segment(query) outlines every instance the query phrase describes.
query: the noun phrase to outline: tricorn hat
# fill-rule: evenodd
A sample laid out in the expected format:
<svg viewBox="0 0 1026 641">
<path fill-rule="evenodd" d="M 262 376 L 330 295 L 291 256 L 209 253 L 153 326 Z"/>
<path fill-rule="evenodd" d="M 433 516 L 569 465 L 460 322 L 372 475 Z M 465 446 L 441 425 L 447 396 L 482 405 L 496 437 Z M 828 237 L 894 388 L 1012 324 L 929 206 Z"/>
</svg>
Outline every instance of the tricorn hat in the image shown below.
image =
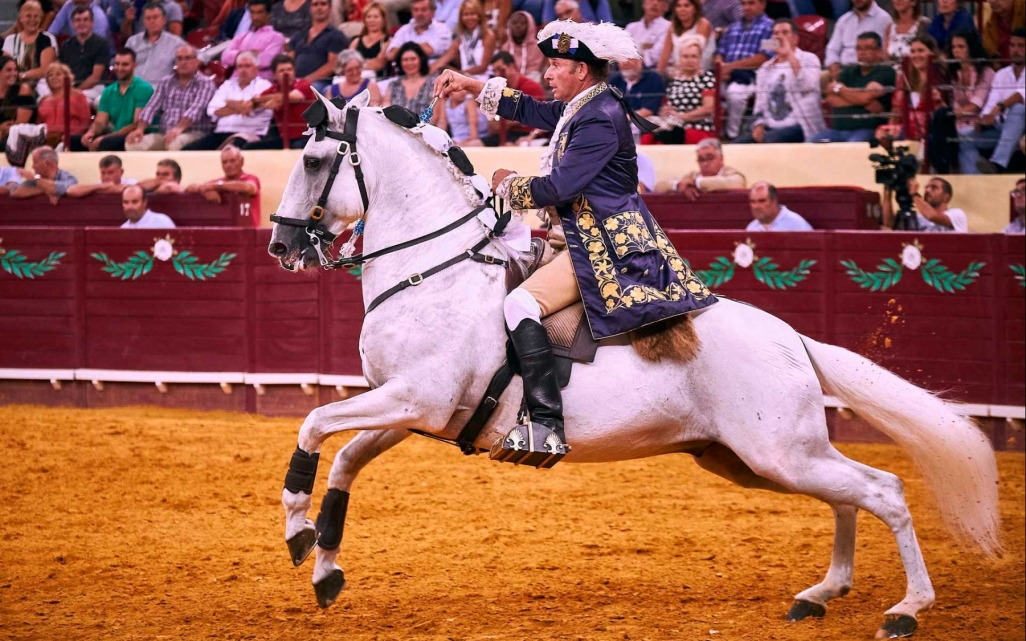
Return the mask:
<svg viewBox="0 0 1026 641">
<path fill-rule="evenodd" d="M 611 23 L 578 23 L 567 20 L 549 22 L 538 34 L 538 45 L 544 55 L 549 58 L 562 58 L 586 63 L 603 61 L 622 62 L 628 60 L 641 58 L 634 40 L 630 34 L 623 29 Z"/>
</svg>

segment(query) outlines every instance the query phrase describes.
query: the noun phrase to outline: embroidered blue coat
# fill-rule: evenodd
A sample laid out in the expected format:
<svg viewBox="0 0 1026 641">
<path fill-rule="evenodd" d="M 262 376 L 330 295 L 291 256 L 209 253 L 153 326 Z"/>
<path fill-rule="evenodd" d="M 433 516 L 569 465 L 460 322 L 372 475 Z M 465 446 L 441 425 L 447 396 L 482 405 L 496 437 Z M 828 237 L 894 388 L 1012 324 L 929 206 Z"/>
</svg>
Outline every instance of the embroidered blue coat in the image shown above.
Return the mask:
<svg viewBox="0 0 1026 641">
<path fill-rule="evenodd" d="M 574 109 L 557 139 L 549 144 L 557 146 L 549 177 L 517 176 L 511 182 L 509 200 L 514 209 L 529 209 L 555 206 L 561 220 L 591 331 L 595 339 L 605 338 L 716 303 L 716 298 L 676 251 L 639 196 L 636 148 L 625 109 L 601 83 L 571 107 L 562 101 L 540 102 L 511 89 L 504 89 L 496 110 L 499 116 L 552 132 L 565 108 Z"/>
</svg>

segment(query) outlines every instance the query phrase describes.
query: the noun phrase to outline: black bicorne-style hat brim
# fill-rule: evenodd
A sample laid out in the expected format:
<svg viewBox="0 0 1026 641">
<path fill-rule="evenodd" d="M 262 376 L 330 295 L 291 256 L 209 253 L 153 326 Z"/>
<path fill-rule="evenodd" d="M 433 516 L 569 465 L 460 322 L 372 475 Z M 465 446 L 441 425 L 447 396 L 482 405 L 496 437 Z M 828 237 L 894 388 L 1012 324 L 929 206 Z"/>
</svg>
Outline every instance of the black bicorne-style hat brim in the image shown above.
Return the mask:
<svg viewBox="0 0 1026 641">
<path fill-rule="evenodd" d="M 603 62 L 603 60 L 594 55 L 587 45 L 577 39 L 565 34 L 556 34 L 551 38 L 543 39 L 538 45 L 544 56 L 548 58 L 556 58 L 567 59 L 586 63 Z"/>
</svg>

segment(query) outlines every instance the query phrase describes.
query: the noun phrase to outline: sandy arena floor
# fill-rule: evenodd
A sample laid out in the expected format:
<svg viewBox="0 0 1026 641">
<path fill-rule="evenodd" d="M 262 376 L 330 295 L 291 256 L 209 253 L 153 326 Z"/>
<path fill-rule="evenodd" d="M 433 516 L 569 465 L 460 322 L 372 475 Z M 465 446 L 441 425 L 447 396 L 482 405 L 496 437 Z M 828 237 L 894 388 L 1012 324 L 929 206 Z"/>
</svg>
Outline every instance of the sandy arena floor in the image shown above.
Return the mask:
<svg viewBox="0 0 1026 641">
<path fill-rule="evenodd" d="M 861 514 L 854 591 L 831 606 L 826 619 L 789 625 L 782 620 L 795 593 L 821 580 L 829 562 L 834 521 L 828 507 L 812 499 L 743 491 L 699 469 L 687 455 L 600 466 L 560 466 L 546 473 L 465 458 L 454 448 L 419 438 L 407 441 L 368 467 L 354 488 L 341 559 L 350 585 L 330 610 L 318 610 L 310 583 L 310 564 L 293 570 L 284 543 L 280 491 L 300 420 L 151 409 L 81 410 L 0 407 L 0 505 L 0 637 L 54 640 L 73 639 L 618 639 L 804 640 L 872 638 L 885 610 L 903 597 L 905 583 L 893 538 L 879 521 Z M 999 455 L 1006 555 L 987 562 L 954 547 L 928 503 L 919 477 L 895 447 L 846 444 L 845 454 L 902 476 L 937 594 L 937 607 L 922 617 L 918 639 L 1020 640 L 1024 639 L 1024 459 L 1020 453 Z M 325 491 L 328 463 L 343 440 L 326 444 L 314 504 Z"/>
</svg>

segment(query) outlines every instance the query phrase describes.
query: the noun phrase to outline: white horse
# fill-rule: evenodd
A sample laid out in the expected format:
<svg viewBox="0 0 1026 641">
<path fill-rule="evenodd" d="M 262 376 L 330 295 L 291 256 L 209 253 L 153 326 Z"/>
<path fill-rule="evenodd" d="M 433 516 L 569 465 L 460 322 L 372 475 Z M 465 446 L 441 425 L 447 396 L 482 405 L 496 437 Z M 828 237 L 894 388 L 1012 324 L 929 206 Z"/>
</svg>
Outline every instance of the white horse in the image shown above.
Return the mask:
<svg viewBox="0 0 1026 641">
<path fill-rule="evenodd" d="M 996 460 L 986 436 L 948 404 L 852 352 L 803 337 L 784 322 L 756 308 L 726 299 L 692 316 L 701 349 L 691 362 L 649 362 L 627 344 L 601 347 L 593 364 L 577 364 L 564 397 L 566 434 L 572 450 L 565 463 L 608 462 L 677 452 L 694 453 L 699 466 L 745 487 L 809 495 L 828 503 L 835 512 L 836 530 L 832 562 L 824 581 L 797 594 L 788 619 L 824 616 L 827 601 L 845 595 L 852 586 L 857 511 L 866 509 L 893 530 L 907 578 L 906 597 L 887 611 L 877 637 L 910 636 L 917 626 L 916 615 L 932 606 L 935 596 L 912 525 L 900 478 L 843 457 L 830 443 L 823 408 L 824 389 L 903 447 L 917 463 L 949 528 L 958 539 L 990 555 L 999 551 Z M 502 268 L 467 260 L 393 296 L 365 317 L 360 342 L 364 373 L 372 388 L 366 393 L 313 410 L 298 431 L 298 448 L 315 454 L 330 435 L 347 430 L 360 431 L 335 457 L 328 479 L 329 495 L 346 497 L 359 471 L 377 456 L 410 436 L 410 428 L 452 440 L 464 425 L 505 356 L 502 305 L 506 292 Z M 370 109 L 365 91 L 344 112 L 327 102 L 328 130 L 341 133 L 351 108 L 359 108 L 358 147 L 368 201 L 364 247 L 367 253 L 430 233 L 462 217 L 482 202 L 449 161 L 411 132 L 386 119 L 380 109 Z M 472 221 L 426 243 L 371 260 L 364 265 L 362 285 L 365 305 L 393 285 L 461 253 L 486 237 L 482 224 Z M 325 185 L 332 161 L 347 150 L 334 139 L 310 140 L 291 174 L 278 214 L 305 221 Z M 344 161 L 326 202 L 323 223 L 337 235 L 365 213 L 352 164 Z M 304 548 L 293 561 L 301 564 L 318 534 L 307 514 L 311 507 L 312 474 L 306 491 L 283 490 L 287 542 Z M 337 563 L 342 524 L 338 522 L 333 542 L 317 546 L 313 582 L 322 608 L 334 601 L 345 582 Z M 277 224 L 268 250 L 289 269 L 317 266 L 303 228 Z M 523 390 L 515 378 L 475 445 L 486 450 L 515 422 Z"/>
</svg>

